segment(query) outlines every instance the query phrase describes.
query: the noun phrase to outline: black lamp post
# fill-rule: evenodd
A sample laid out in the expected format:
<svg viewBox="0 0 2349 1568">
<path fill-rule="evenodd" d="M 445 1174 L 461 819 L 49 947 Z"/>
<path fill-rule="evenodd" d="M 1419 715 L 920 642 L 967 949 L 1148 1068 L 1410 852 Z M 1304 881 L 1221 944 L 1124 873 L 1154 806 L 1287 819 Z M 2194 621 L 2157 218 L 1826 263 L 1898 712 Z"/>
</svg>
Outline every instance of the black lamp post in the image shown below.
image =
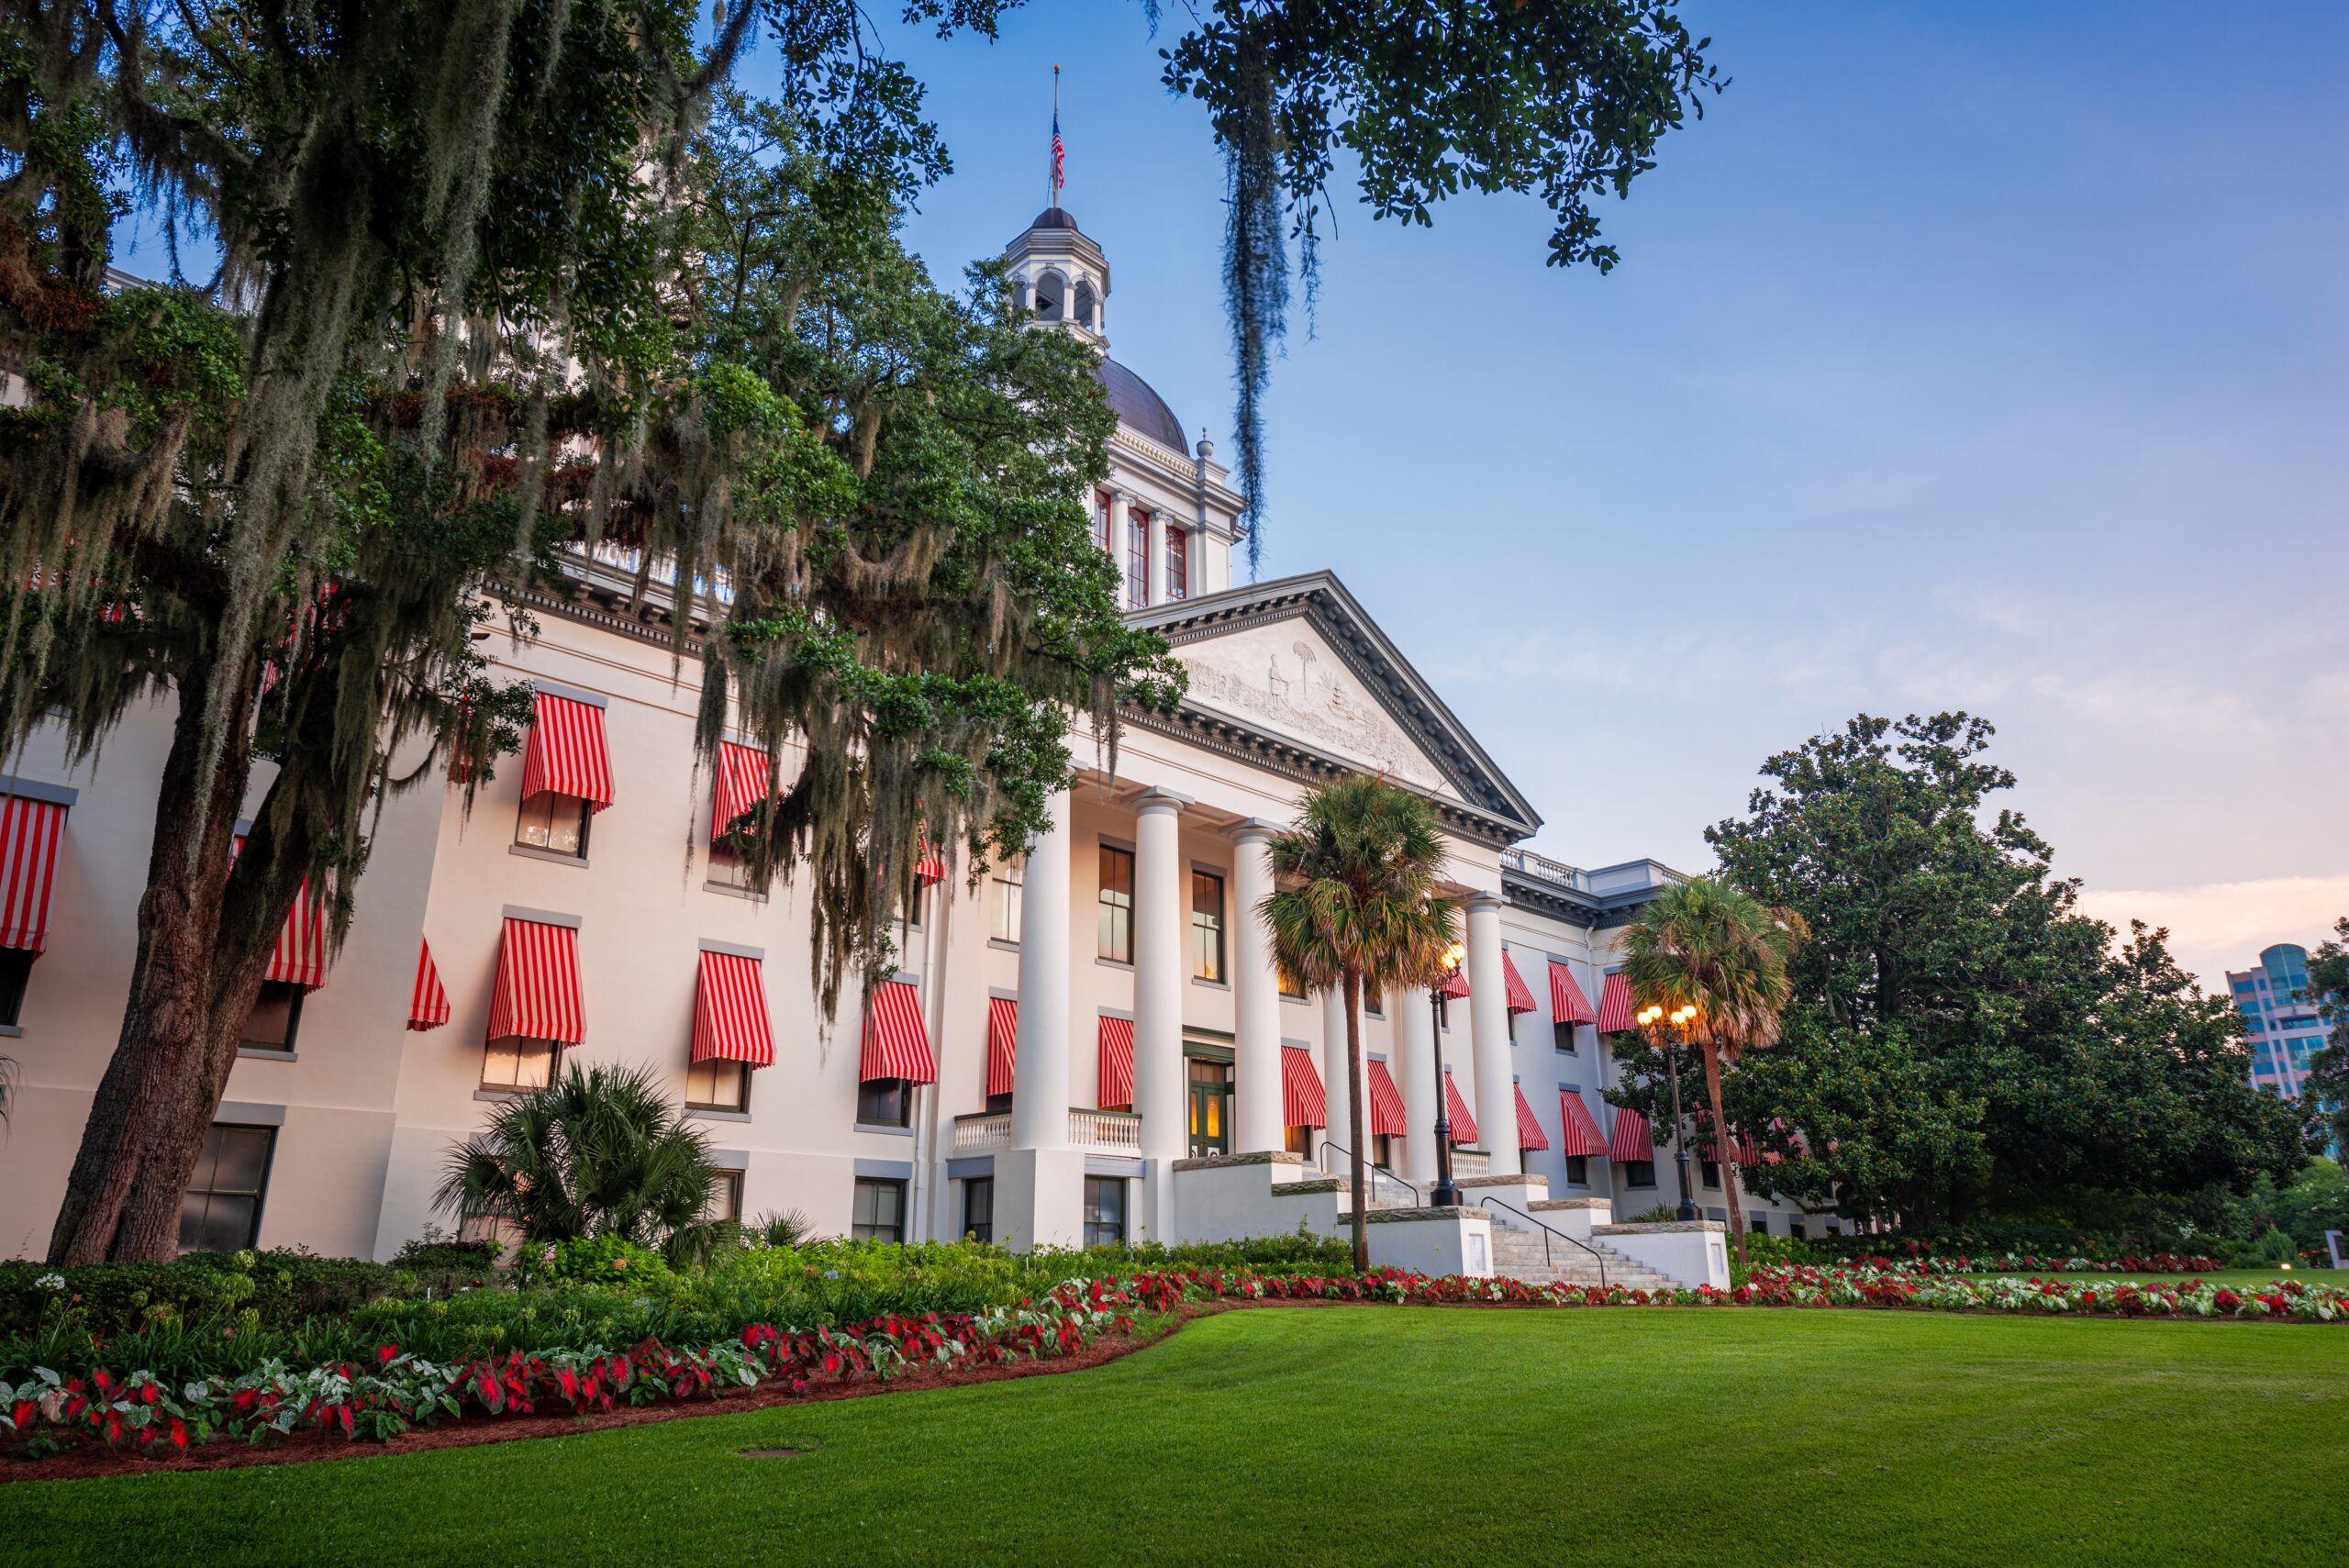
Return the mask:
<svg viewBox="0 0 2349 1568">
<path fill-rule="evenodd" d="M 1675 1160 L 1680 1196 L 1675 1217 L 1682 1221 L 1694 1221 L 1698 1214 L 1693 1200 L 1677 1067 L 1677 1051 L 1686 1039 L 1685 1025 L 1698 1011 L 1691 1004 L 1665 1017 L 1660 1006 L 1651 1005 L 1641 1016 L 1641 1021 L 1663 1033 L 1659 1023 L 1669 1025 L 1669 1039 L 1664 1047 L 1673 1106 L 1673 1136 L 1675 1151 Z"/>
<path fill-rule="evenodd" d="M 1434 1134 L 1436 1146 L 1437 1179 L 1431 1192 L 1431 1204 L 1439 1207 L 1462 1206 L 1462 1192 L 1453 1179 L 1445 1071 L 1442 1046 L 1442 986 L 1431 987 L 1431 1021 L 1436 1068 L 1436 1090 Z M 1450 976 L 1456 972 L 1464 954 L 1456 941 L 1447 948 L 1442 960 L 1448 985 Z"/>
</svg>

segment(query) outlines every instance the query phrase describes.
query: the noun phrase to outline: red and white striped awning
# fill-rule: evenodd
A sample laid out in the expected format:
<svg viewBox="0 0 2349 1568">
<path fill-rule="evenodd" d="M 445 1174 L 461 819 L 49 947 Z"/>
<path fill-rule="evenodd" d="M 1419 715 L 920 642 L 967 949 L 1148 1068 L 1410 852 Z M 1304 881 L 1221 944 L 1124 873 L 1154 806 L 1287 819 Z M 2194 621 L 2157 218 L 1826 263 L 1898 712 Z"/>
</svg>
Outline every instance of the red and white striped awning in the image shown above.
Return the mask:
<svg viewBox="0 0 2349 1568">
<path fill-rule="evenodd" d="M 328 963 L 324 906 L 313 898 L 306 877 L 297 890 L 295 899 L 273 947 L 270 966 L 264 975 L 264 981 L 295 984 L 308 993 L 323 985 Z M 242 849 L 246 837 L 240 833 L 232 840 L 231 862 Z"/>
<path fill-rule="evenodd" d="M 1469 985 L 1464 966 L 1452 973 L 1450 979 L 1437 990 L 1437 995 L 1447 999 L 1466 998 L 1469 995 Z"/>
<path fill-rule="evenodd" d="M 1374 1135 L 1406 1136 L 1409 1132 L 1408 1113 L 1404 1102 L 1385 1062 L 1373 1059 L 1368 1064 L 1371 1130 Z"/>
<path fill-rule="evenodd" d="M 509 916 L 505 919 L 485 1039 L 518 1037 L 576 1044 L 584 1040 L 584 1011 L 578 963 L 577 931 L 574 928 Z"/>
<path fill-rule="evenodd" d="M 769 795 L 769 769 L 767 753 L 760 749 L 730 741 L 721 741 L 716 768 L 711 829 L 712 841 L 718 840 L 742 817 L 755 809 Z"/>
<path fill-rule="evenodd" d="M 990 1097 L 1011 1095 L 1014 1089 L 1019 1001 L 1011 998 L 990 997 L 985 1093 Z"/>
<path fill-rule="evenodd" d="M 1097 1029 L 1098 1082 L 1097 1103 L 1100 1108 L 1131 1105 L 1134 1092 L 1134 1025 L 1131 1019 L 1100 1017 Z"/>
<path fill-rule="evenodd" d="M 1284 1045 L 1282 1053 L 1284 1126 L 1327 1128 L 1327 1112 L 1325 1090 L 1308 1050 Z"/>
<path fill-rule="evenodd" d="M 917 987 L 908 982 L 888 981 L 877 986 L 867 1006 L 861 1063 L 861 1082 L 900 1078 L 918 1085 L 936 1082 L 935 1060 L 927 1037 Z"/>
<path fill-rule="evenodd" d="M 1782 1118 L 1772 1118 L 1772 1130 L 1787 1134 L 1797 1158 L 1809 1158 L 1811 1152 L 1804 1137 L 1799 1130 L 1788 1132 Z M 1768 1164 L 1777 1164 L 1783 1162 L 1783 1157 L 1774 1150 L 1761 1154 L 1761 1162 Z"/>
<path fill-rule="evenodd" d="M 1598 1016 L 1576 982 L 1568 965 L 1553 959 L 1548 965 L 1553 1022 L 1581 1024 L 1597 1022 Z"/>
<path fill-rule="evenodd" d="M 420 1033 L 447 1024 L 451 1018 L 451 1005 L 429 949 L 429 940 L 420 939 L 417 968 L 412 987 L 411 1006 L 406 1028 Z"/>
<path fill-rule="evenodd" d="M 1599 1033 L 1627 1031 L 1634 1027 L 1631 994 L 1627 977 L 1621 972 L 1611 972 L 1606 975 L 1596 1024 Z"/>
<path fill-rule="evenodd" d="M 1547 1150 L 1550 1143 L 1520 1085 L 1513 1085 L 1520 1145 L 1520 1150 Z"/>
<path fill-rule="evenodd" d="M 1478 1130 L 1475 1118 L 1448 1069 L 1443 1077 L 1450 1140 L 1454 1146 L 1472 1145 L 1478 1141 Z"/>
<path fill-rule="evenodd" d="M 1609 1151 L 1608 1143 L 1581 1095 L 1573 1090 L 1561 1090 L 1563 1125 L 1560 1150 L 1569 1157 L 1586 1157 L 1606 1155 Z"/>
<path fill-rule="evenodd" d="M 533 722 L 526 748 L 520 794 L 525 800 L 550 791 L 586 799 L 597 813 L 610 806 L 613 796 L 612 777 L 602 709 L 591 704 L 541 691 L 536 694 Z"/>
<path fill-rule="evenodd" d="M 918 883 L 925 887 L 945 880 L 947 873 L 943 859 L 933 851 L 928 844 L 925 831 L 921 839 L 921 856 L 916 867 Z"/>
<path fill-rule="evenodd" d="M 1734 1146 L 1734 1163 L 1742 1166 L 1753 1166 L 1759 1162 L 1760 1155 L 1757 1148 L 1751 1140 L 1740 1139 Z M 1719 1142 L 1710 1142 L 1706 1145 L 1706 1159 L 1718 1163 L 1720 1157 Z"/>
<path fill-rule="evenodd" d="M 0 947 L 41 953 L 45 947 L 47 922 L 67 806 L 11 794 L 0 799 Z"/>
<path fill-rule="evenodd" d="M 718 1060 L 745 1062 L 757 1069 L 774 1062 L 774 1038 L 763 993 L 761 961 L 743 954 L 703 951 L 700 957 L 689 1062 Z"/>
<path fill-rule="evenodd" d="M 1612 1160 L 1621 1162 L 1653 1162 L 1656 1155 L 1646 1117 L 1636 1111 L 1619 1107 L 1614 1110 L 1612 1137 L 1608 1151 Z"/>
<path fill-rule="evenodd" d="M 1503 956 L 1504 976 L 1508 1012 L 1512 1015 L 1535 1011 L 1538 1006 L 1531 992 L 1516 967 L 1510 955 L 1504 950 Z"/>
</svg>

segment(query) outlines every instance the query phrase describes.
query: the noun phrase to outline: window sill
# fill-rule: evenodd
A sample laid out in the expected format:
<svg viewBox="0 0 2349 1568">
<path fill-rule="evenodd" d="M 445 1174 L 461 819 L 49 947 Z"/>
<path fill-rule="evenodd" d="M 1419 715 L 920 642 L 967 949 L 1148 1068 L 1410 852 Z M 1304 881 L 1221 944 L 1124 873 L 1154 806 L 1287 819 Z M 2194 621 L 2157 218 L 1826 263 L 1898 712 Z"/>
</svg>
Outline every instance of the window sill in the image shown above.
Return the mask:
<svg viewBox="0 0 2349 1568">
<path fill-rule="evenodd" d="M 751 1113 L 716 1107 L 705 1107 L 686 1106 L 682 1112 L 686 1118 L 700 1120 L 748 1123 L 753 1119 Z"/>
<path fill-rule="evenodd" d="M 14 1024 L 0 1024 L 0 1038 L 21 1038 L 24 1034 L 24 1029 L 21 1026 Z"/>
<path fill-rule="evenodd" d="M 914 1129 L 908 1126 L 896 1126 L 885 1124 L 872 1124 L 858 1122 L 852 1125 L 852 1130 L 863 1133 L 883 1134 L 911 1139 Z"/>
<path fill-rule="evenodd" d="M 751 889 L 714 881 L 705 881 L 703 887 L 705 891 L 756 903 L 768 902 L 768 895 L 761 894 Z"/>
<path fill-rule="evenodd" d="M 1120 961 L 1109 958 L 1097 956 L 1097 965 L 1131 973 L 1135 966 L 1130 961 Z"/>
<path fill-rule="evenodd" d="M 990 937 L 986 944 L 991 948 L 1016 953 L 1021 951 L 1020 944 L 1016 941 L 1003 940 Z"/>
<path fill-rule="evenodd" d="M 511 1088 L 476 1087 L 472 1096 L 475 1101 L 489 1103 L 503 1103 L 520 1098 L 528 1091 Z"/>
<path fill-rule="evenodd" d="M 1232 989 L 1230 983 L 1201 976 L 1194 975 L 1191 979 L 1191 984 L 1229 993 Z"/>
<path fill-rule="evenodd" d="M 528 844 L 516 843 L 508 845 L 509 854 L 544 862 L 585 869 L 589 864 L 588 857 L 548 850 Z"/>
<path fill-rule="evenodd" d="M 1308 997 L 1281 994 L 1280 1000 L 1287 1005 L 1306 1006 L 1309 999 Z"/>
<path fill-rule="evenodd" d="M 294 1050 L 278 1049 L 249 1045 L 239 1045 L 236 1058 L 291 1062 L 298 1060 L 298 1052 Z"/>
</svg>

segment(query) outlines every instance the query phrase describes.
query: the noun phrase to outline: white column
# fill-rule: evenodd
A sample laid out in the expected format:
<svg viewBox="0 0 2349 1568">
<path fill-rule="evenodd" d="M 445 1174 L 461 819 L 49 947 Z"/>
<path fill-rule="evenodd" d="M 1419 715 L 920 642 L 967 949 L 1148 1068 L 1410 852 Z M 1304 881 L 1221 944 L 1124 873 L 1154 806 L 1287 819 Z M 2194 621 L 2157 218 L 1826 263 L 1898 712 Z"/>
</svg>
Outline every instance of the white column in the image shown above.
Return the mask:
<svg viewBox="0 0 2349 1568">
<path fill-rule="evenodd" d="M 1275 888 L 1265 845 L 1279 828 L 1273 823 L 1252 818 L 1235 828 L 1234 927 L 1235 1080 L 1232 1118 L 1235 1153 L 1278 1151 L 1285 1147 L 1279 1050 L 1281 1001 L 1271 935 L 1258 910 Z"/>
<path fill-rule="evenodd" d="M 1058 1150 L 1068 1146 L 1068 1111 L 1070 1107 L 1070 957 L 1071 797 L 1060 791 L 1049 802 L 1051 826 L 1029 851 L 1023 880 L 1019 973 L 1019 983 L 1012 1140 L 1017 1148 Z"/>
<path fill-rule="evenodd" d="M 1137 801 L 1134 931 L 1135 986 L 1135 1109 L 1141 1119 L 1141 1138 L 1145 1173 L 1141 1210 L 1145 1240 L 1174 1240 L 1171 1164 L 1186 1153 L 1185 1070 L 1182 1051 L 1182 1019 L 1186 972 L 1184 945 L 1187 882 L 1180 850 L 1180 813 L 1190 798 L 1153 787 Z"/>
<path fill-rule="evenodd" d="M 1404 1099 L 1409 1129 L 1402 1144 L 1401 1175 L 1425 1192 L 1437 1174 L 1437 1151 L 1434 1131 L 1438 1102 L 1434 1030 L 1430 993 L 1422 987 L 1402 991 L 1386 1002 L 1394 1049 L 1390 1068 Z"/>
<path fill-rule="evenodd" d="M 1165 527 L 1163 509 L 1153 509 L 1148 515 L 1146 533 L 1147 539 L 1146 579 L 1149 601 L 1152 606 L 1165 603 Z"/>
<path fill-rule="evenodd" d="M 1523 1170 L 1516 1127 L 1514 1084 L 1499 916 L 1505 902 L 1499 895 L 1478 892 L 1465 900 L 1467 960 L 1475 1080 L 1475 1110 L 1482 1143 L 1489 1154 L 1490 1175 L 1518 1175 Z"/>
<path fill-rule="evenodd" d="M 1137 607 L 1127 603 L 1126 589 L 1128 551 L 1127 537 L 1130 516 L 1130 496 L 1123 490 L 1112 490 L 1110 495 L 1108 550 L 1118 571 L 1118 602 L 1128 608 Z"/>
</svg>

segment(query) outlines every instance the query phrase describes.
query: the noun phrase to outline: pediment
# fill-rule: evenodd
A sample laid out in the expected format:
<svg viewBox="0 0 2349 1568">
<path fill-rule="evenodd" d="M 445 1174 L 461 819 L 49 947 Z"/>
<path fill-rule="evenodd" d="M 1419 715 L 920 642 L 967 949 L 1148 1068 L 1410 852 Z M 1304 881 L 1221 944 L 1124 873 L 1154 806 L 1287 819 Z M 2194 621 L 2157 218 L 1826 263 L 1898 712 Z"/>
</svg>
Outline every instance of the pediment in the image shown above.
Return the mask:
<svg viewBox="0 0 2349 1568">
<path fill-rule="evenodd" d="M 1325 573 L 1240 588 L 1152 609 L 1132 618 L 1165 636 L 1190 676 L 1184 709 L 1202 722 L 1245 731 L 1274 751 L 1289 747 L 1326 766 L 1377 772 L 1461 809 L 1498 838 L 1519 838 L 1539 826 L 1539 817 L 1332 574 Z"/>
</svg>

